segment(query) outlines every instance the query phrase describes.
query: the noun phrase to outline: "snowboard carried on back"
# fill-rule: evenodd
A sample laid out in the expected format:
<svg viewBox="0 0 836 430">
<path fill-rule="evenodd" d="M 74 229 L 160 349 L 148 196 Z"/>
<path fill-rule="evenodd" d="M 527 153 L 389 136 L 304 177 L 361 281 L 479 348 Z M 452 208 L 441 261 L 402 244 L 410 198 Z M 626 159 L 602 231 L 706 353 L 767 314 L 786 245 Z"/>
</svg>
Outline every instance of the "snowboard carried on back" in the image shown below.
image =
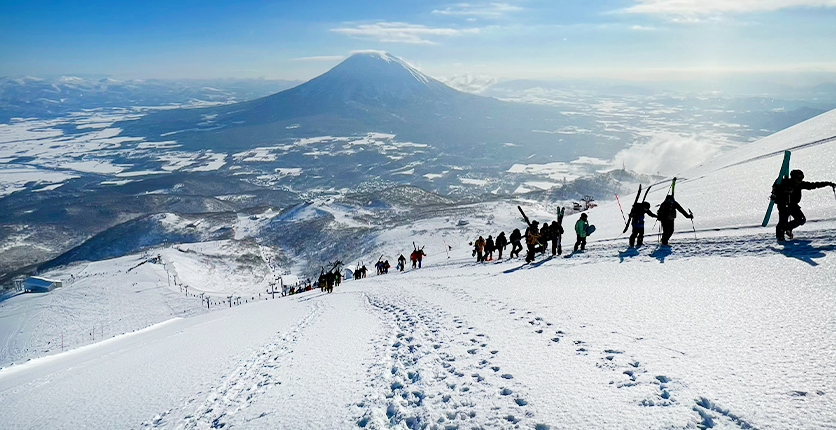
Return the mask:
<svg viewBox="0 0 836 430">
<path fill-rule="evenodd" d="M 780 172 L 774 184 L 776 185 L 780 185 L 783 179 L 789 176 L 789 165 L 791 153 L 790 151 L 784 151 L 784 157 Z M 764 227 L 768 225 L 774 205 L 775 201 L 775 194 L 770 195 L 770 200 L 762 225 Z"/>
</svg>

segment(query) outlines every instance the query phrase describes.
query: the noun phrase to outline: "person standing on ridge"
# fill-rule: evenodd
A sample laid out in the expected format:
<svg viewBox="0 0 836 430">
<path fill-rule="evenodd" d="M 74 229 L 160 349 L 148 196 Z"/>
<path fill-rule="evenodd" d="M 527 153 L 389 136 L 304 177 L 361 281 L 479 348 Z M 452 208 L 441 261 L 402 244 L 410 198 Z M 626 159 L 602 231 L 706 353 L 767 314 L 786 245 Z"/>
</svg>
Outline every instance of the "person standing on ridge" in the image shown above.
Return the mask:
<svg viewBox="0 0 836 430">
<path fill-rule="evenodd" d="M 495 242 L 496 249 L 498 252 L 498 259 L 502 259 L 502 253 L 508 242 L 507 241 L 504 231 L 498 235 L 498 236 Z"/>
<path fill-rule="evenodd" d="M 519 253 L 523 250 L 523 246 L 521 245 L 522 235 L 519 229 L 514 229 L 510 236 L 510 241 L 512 245 L 512 249 L 509 255 L 509 258 L 519 257 Z"/>
<path fill-rule="evenodd" d="M 398 261 L 398 266 L 396 267 L 400 270 L 399 271 L 403 272 L 405 268 L 405 264 L 406 260 L 404 256 L 401 253 L 400 255 L 397 261 Z"/>
<path fill-rule="evenodd" d="M 650 211 L 651 206 L 649 202 L 641 202 L 633 205 L 630 215 L 632 229 L 632 233 L 629 239 L 629 247 L 639 247 L 643 245 L 644 230 L 645 224 L 645 215 L 648 215 L 654 218 L 658 217 Z"/>
<path fill-rule="evenodd" d="M 829 186 L 836 190 L 836 185 L 832 182 L 805 182 L 803 172 L 797 169 L 791 171 L 789 178 L 785 178 L 778 184 L 773 184 L 773 197 L 779 212 L 779 221 L 776 227 L 776 237 L 778 241 L 785 241 L 785 235 L 792 239 L 793 235 L 792 230 L 806 223 L 806 218 L 801 210 L 799 205 L 802 195 L 802 190 L 811 190 Z M 792 221 L 788 221 L 791 216 Z"/>
<path fill-rule="evenodd" d="M 589 225 L 588 221 L 588 217 L 586 213 L 582 213 L 579 218 L 575 225 L 575 230 L 577 237 L 574 247 L 575 253 L 579 248 L 581 251 L 585 250 L 586 241 L 587 233 L 587 229 Z"/>
<path fill-rule="evenodd" d="M 657 212 L 657 218 L 660 222 L 662 228 L 661 245 L 667 245 L 670 238 L 674 232 L 674 223 L 676 216 L 676 212 L 678 211 L 685 217 L 689 219 L 693 219 L 693 214 L 684 210 L 678 202 L 674 199 L 673 195 L 668 195 L 659 208 Z"/>
<path fill-rule="evenodd" d="M 528 249 L 526 259 L 526 263 L 532 262 L 535 258 L 536 248 L 538 243 L 539 235 L 538 225 L 538 221 L 535 220 L 531 222 L 525 234 L 526 242 Z"/>
</svg>

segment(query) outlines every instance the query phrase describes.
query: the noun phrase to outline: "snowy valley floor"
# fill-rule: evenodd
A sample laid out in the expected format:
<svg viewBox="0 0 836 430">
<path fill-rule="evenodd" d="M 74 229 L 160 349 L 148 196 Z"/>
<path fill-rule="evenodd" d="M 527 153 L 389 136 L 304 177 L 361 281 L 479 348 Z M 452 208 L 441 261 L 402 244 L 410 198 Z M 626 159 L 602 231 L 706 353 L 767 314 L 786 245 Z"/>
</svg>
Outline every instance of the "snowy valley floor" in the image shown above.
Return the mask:
<svg viewBox="0 0 836 430">
<path fill-rule="evenodd" d="M 636 252 L 626 251 L 625 241 L 591 242 L 586 253 L 540 260 L 529 266 L 518 260 L 475 264 L 463 249 L 451 257 L 429 257 L 423 269 L 346 282 L 331 295 L 312 292 L 169 321 L 145 330 L 59 354 L 0 369 L 0 413 L 3 428 L 408 428 L 663 429 L 692 428 L 823 429 L 836 427 L 836 228 L 831 221 L 807 225 L 795 241 L 779 247 L 764 229 L 722 234 L 677 235 L 670 250 L 651 242 Z"/>
</svg>

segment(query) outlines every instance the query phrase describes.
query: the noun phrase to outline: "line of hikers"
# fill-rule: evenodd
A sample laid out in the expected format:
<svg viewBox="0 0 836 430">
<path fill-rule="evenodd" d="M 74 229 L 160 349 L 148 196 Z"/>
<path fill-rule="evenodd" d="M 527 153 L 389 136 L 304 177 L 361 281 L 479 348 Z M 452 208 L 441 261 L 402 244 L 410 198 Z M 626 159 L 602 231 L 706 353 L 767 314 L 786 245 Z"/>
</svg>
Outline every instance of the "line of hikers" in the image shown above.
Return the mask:
<svg viewBox="0 0 836 430">
<path fill-rule="evenodd" d="M 545 253 L 551 248 L 551 255 L 558 255 L 562 252 L 560 240 L 564 231 L 561 225 L 556 221 L 543 223 L 543 227 L 539 228 L 539 222 L 535 220 L 530 223 L 524 234 L 517 228 L 506 238 L 505 232 L 500 232 L 496 239 L 490 234 L 486 240 L 482 235 L 472 244 L 474 246 L 472 254 L 479 262 L 492 261 L 494 252 L 498 252 L 497 258 L 502 260 L 502 254 L 508 244 L 513 245 L 508 258 L 518 257 L 523 248 L 521 241 L 525 240 L 528 250 L 526 261 L 533 261 L 536 252 Z M 551 240 L 551 247 L 548 246 Z"/>
</svg>

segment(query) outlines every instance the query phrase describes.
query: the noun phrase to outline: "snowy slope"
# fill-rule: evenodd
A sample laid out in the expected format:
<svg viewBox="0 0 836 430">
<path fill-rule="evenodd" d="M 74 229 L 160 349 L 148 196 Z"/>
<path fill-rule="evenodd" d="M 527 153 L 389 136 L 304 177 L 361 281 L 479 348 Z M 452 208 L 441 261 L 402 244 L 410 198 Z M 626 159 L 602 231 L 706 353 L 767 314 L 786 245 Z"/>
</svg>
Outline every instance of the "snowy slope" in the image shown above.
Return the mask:
<svg viewBox="0 0 836 430">
<path fill-rule="evenodd" d="M 836 370 L 831 363 L 836 346 L 836 219 L 836 204 L 829 189 L 807 193 L 802 204 L 812 222 L 797 231 L 799 239 L 778 246 L 771 229 L 759 228 L 768 190 L 780 163 L 780 150 L 829 137 L 834 117 L 832 112 L 682 175 L 676 198 L 696 211 L 699 232 L 675 236 L 672 249 L 651 245 L 627 251 L 625 239 L 614 240 L 623 225 L 616 205 L 606 205 L 589 212 L 601 232 L 587 252 L 524 264 L 519 260 L 475 264 L 465 241 L 519 225 L 512 202 L 475 206 L 466 226 L 443 216 L 388 230 L 375 240 L 392 255 L 411 249 L 412 241 L 427 245 L 429 255 L 422 269 L 346 282 L 329 296 L 316 291 L 178 319 L 132 335 L 0 369 L 0 414 L 8 428 L 311 428 L 430 429 L 435 428 L 622 429 L 828 429 L 836 424 Z M 793 167 L 804 169 L 809 179 L 833 180 L 835 149 L 828 142 L 794 149 Z M 530 217 L 542 220 L 551 217 L 549 208 L 528 203 Z M 664 192 L 663 185 L 648 199 L 657 204 Z M 449 259 L 443 249 L 444 241 L 454 246 Z"/>
<path fill-rule="evenodd" d="M 765 213 L 772 184 L 775 180 L 781 167 L 784 150 L 792 150 L 791 169 L 803 169 L 806 181 L 836 181 L 836 109 L 729 153 L 703 165 L 677 175 L 676 198 L 685 209 L 691 208 L 695 215 L 696 230 L 724 228 L 759 227 Z M 809 221 L 836 218 L 836 198 L 830 188 L 804 192 L 801 205 Z M 624 224 L 617 204 L 613 202 L 590 211 L 590 222 L 598 227 L 593 239 L 607 239 L 620 236 Z M 654 186 L 648 196 L 654 210 L 664 199 L 670 184 L 666 182 Z M 688 232 L 692 228 L 687 219 L 680 217 L 677 224 L 678 231 Z M 628 212 L 635 194 L 620 196 L 624 211 Z M 775 211 L 770 225 L 777 223 L 777 211 Z M 566 217 L 569 223 L 576 221 L 578 216 Z"/>
</svg>

